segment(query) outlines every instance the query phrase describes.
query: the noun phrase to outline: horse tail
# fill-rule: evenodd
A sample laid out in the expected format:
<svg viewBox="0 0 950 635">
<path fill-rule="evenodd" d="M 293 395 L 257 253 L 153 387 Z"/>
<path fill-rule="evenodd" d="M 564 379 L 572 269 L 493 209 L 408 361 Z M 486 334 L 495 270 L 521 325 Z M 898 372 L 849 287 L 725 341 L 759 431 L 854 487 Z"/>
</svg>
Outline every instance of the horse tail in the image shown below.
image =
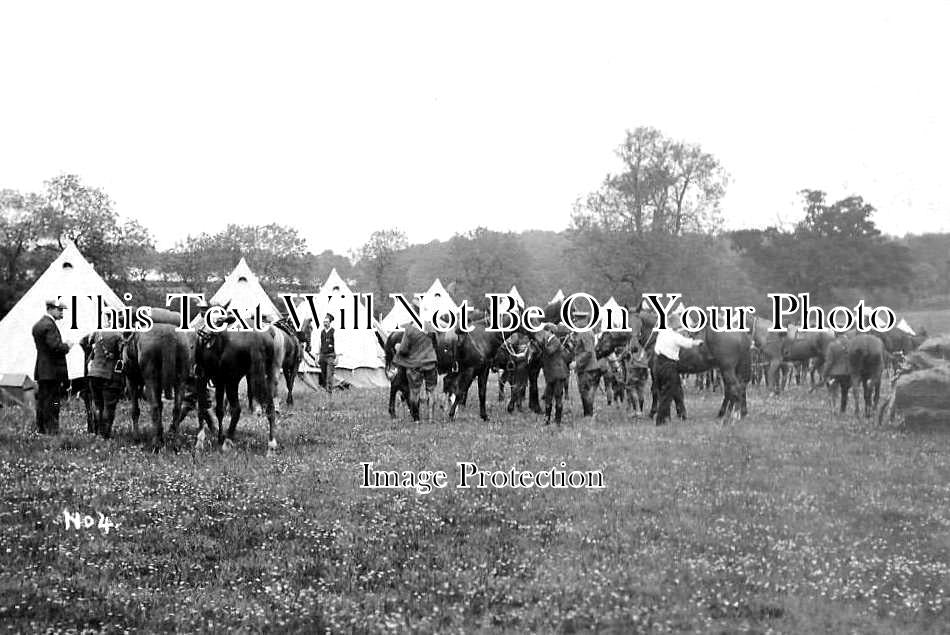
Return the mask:
<svg viewBox="0 0 950 635">
<path fill-rule="evenodd" d="M 175 383 L 177 359 L 176 360 L 177 344 L 173 336 L 171 338 L 167 338 L 162 342 L 161 349 L 161 380 L 162 392 L 167 395 L 173 388 Z"/>
<path fill-rule="evenodd" d="M 739 356 L 736 367 L 736 375 L 739 381 L 746 384 L 750 382 L 752 374 L 751 355 L 751 348 L 747 349 L 744 348 Z"/>
<path fill-rule="evenodd" d="M 248 376 L 248 382 L 249 392 L 259 404 L 264 405 L 270 403 L 269 386 L 267 375 L 265 348 L 274 345 L 270 342 L 262 340 L 259 344 L 251 347 L 250 355 L 251 361 Z"/>
</svg>

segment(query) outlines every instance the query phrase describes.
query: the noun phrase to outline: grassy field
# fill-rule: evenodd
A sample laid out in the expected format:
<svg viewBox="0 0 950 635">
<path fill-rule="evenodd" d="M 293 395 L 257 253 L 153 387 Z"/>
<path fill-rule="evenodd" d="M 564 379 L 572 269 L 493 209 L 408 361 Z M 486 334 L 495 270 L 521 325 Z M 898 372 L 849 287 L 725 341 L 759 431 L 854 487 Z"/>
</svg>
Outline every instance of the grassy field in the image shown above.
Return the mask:
<svg viewBox="0 0 950 635">
<path fill-rule="evenodd" d="M 689 391 L 690 422 L 659 428 L 631 419 L 599 397 L 596 421 L 569 415 L 563 428 L 543 427 L 534 415 L 507 416 L 493 403 L 494 421 L 484 425 L 469 408 L 456 423 L 414 424 L 386 416 L 383 391 L 354 391 L 327 398 L 300 390 L 297 410 L 281 419 L 278 455 L 266 457 L 266 429 L 252 417 L 241 421 L 237 446 L 230 453 L 193 451 L 194 420 L 157 453 L 130 439 L 125 405 L 119 415 L 120 437 L 107 443 L 87 435 L 77 405 L 70 405 L 59 438 L 38 437 L 23 416 L 6 409 L 0 416 L 0 626 L 17 631 L 402 631 L 630 631 L 938 633 L 950 626 L 950 434 L 913 434 L 830 414 L 826 400 L 797 386 L 778 399 L 751 389 L 751 417 L 740 423 L 714 421 L 719 398 Z M 604 490 L 454 489 L 456 461 L 473 461 L 487 469 L 546 469 L 565 461 L 568 469 L 604 470 Z M 360 461 L 373 461 L 381 469 L 448 471 L 450 486 L 422 496 L 411 490 L 360 490 Z M 111 530 L 66 528 L 64 509 L 120 524 Z"/>
</svg>

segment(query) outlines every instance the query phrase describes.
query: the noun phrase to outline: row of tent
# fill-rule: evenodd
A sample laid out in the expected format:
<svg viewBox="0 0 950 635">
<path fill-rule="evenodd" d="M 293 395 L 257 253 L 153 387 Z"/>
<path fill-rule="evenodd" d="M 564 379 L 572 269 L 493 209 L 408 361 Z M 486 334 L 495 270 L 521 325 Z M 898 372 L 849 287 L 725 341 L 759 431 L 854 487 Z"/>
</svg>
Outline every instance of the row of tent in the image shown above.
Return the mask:
<svg viewBox="0 0 950 635">
<path fill-rule="evenodd" d="M 52 296 L 76 296 L 76 316 L 70 303 L 58 325 L 65 339 L 76 342 L 97 327 L 97 305 L 89 297 L 100 297 L 109 308 L 120 310 L 127 306 L 109 287 L 73 243 L 69 242 L 61 253 L 0 322 L 0 389 L 28 384 L 35 366 L 35 346 L 32 340 L 32 326 L 45 312 L 45 301 Z M 334 269 L 313 300 L 317 321 L 312 340 L 312 351 L 318 352 L 324 316 L 329 313 L 339 320 L 341 308 L 348 317 L 345 328 L 336 322 L 337 375 L 356 386 L 388 386 L 383 367 L 383 353 L 371 328 L 352 329 L 354 293 Z M 245 315 L 251 315 L 258 306 L 264 319 L 275 320 L 283 314 L 272 301 L 243 257 L 210 300 L 212 304 L 228 304 Z M 420 300 L 422 314 L 428 316 L 436 312 L 457 311 L 459 307 L 437 278 Z M 411 321 L 407 310 L 397 301 L 387 315 L 378 320 L 370 316 L 372 327 L 386 334 Z M 77 345 L 66 357 L 70 379 L 83 377 L 83 353 Z M 301 297 L 296 307 L 301 318 L 310 316 L 310 306 Z M 366 307 L 357 299 L 359 324 L 364 325 Z M 509 293 L 522 308 L 525 304 L 517 289 L 513 286 Z M 301 364 L 301 372 L 317 372 L 310 359 Z M 564 300 L 564 293 L 559 290 L 551 301 Z M 612 297 L 604 306 L 619 306 Z M 75 320 L 77 329 L 70 328 Z"/>
</svg>

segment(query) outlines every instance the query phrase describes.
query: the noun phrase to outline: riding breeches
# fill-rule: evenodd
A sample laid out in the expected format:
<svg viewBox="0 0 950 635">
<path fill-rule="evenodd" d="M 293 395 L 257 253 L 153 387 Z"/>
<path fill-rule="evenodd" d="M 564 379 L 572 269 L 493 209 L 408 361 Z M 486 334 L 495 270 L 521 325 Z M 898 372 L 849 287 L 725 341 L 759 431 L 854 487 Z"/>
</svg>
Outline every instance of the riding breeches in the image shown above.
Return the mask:
<svg viewBox="0 0 950 635">
<path fill-rule="evenodd" d="M 96 377 L 89 378 L 94 408 L 94 432 L 108 438 L 111 434 L 117 404 L 121 396 L 124 386 L 122 378 L 108 379 Z"/>
<path fill-rule="evenodd" d="M 424 381 L 427 393 L 432 393 L 436 387 L 438 382 L 438 374 L 435 365 L 418 368 L 405 368 L 409 387 L 409 400 L 410 404 L 418 404 L 420 397 L 420 393 Z"/>
</svg>

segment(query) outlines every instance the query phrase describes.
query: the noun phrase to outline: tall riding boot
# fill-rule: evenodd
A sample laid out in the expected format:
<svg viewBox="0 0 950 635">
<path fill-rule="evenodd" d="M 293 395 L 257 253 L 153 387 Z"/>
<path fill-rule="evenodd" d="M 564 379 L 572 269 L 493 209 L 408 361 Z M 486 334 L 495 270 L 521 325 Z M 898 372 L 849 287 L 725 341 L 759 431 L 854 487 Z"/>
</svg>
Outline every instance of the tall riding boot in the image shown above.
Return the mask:
<svg viewBox="0 0 950 635">
<path fill-rule="evenodd" d="M 549 425 L 551 422 L 551 414 L 552 408 L 550 404 L 547 404 L 545 408 L 545 417 L 546 415 L 545 425 Z"/>
<path fill-rule="evenodd" d="M 555 409 L 555 422 L 557 425 L 561 425 L 562 419 L 562 407 L 559 403 Z"/>
</svg>

